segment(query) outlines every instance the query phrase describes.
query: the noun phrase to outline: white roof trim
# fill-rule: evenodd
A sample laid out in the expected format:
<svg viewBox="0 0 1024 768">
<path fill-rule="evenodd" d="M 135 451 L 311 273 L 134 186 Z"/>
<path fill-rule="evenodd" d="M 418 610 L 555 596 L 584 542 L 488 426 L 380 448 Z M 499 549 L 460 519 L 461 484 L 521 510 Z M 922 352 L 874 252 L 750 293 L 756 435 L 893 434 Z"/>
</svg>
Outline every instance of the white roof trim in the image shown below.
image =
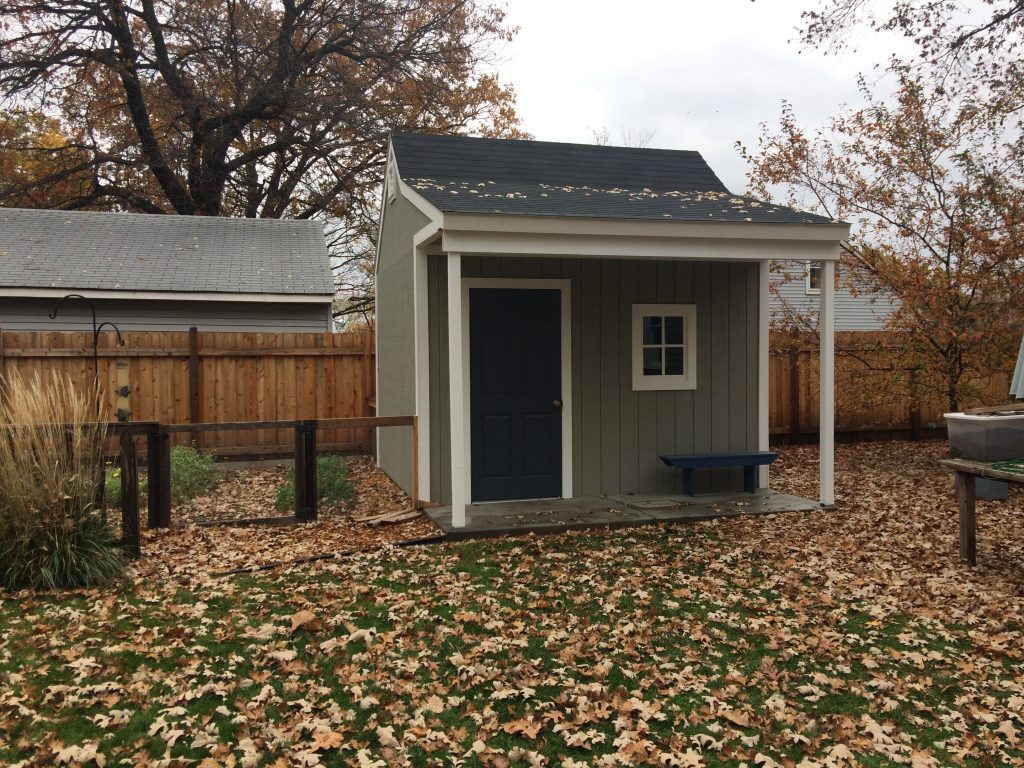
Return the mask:
<svg viewBox="0 0 1024 768">
<path fill-rule="evenodd" d="M 299 294 L 253 293 L 187 292 L 174 292 L 85 289 L 70 287 L 60 288 L 8 288 L 0 287 L 0 297 L 25 298 L 59 298 L 70 293 L 77 293 L 89 299 L 110 299 L 133 300 L 234 302 L 265 303 L 332 303 L 335 294 Z"/>
<path fill-rule="evenodd" d="M 441 211 L 430 203 L 421 195 L 405 182 L 399 174 L 398 177 L 401 195 L 411 202 L 418 210 L 434 222 L 440 225 L 443 215 Z"/>
<path fill-rule="evenodd" d="M 749 239 L 734 237 L 677 237 L 595 234 L 568 235 L 520 232 L 480 232 L 447 229 L 443 232 L 442 251 L 467 255 L 559 257 L 576 258 L 624 258 L 713 261 L 807 260 L 837 261 L 840 254 L 839 239 Z"/>
<path fill-rule="evenodd" d="M 442 250 L 451 253 L 489 255 L 618 258 L 756 261 L 764 259 L 834 261 L 839 259 L 841 242 L 850 236 L 850 224 L 776 224 L 745 222 L 692 222 L 528 216 L 522 215 L 445 213 L 442 219 Z"/>
<path fill-rule="evenodd" d="M 849 237 L 850 225 L 845 223 L 815 224 L 735 222 L 715 221 L 675 221 L 534 216 L 513 214 L 481 214 L 445 213 L 442 226 L 447 230 L 462 230 L 480 232 L 528 233 L 574 235 L 604 235 L 648 237 L 811 240 L 839 242 Z"/>
</svg>

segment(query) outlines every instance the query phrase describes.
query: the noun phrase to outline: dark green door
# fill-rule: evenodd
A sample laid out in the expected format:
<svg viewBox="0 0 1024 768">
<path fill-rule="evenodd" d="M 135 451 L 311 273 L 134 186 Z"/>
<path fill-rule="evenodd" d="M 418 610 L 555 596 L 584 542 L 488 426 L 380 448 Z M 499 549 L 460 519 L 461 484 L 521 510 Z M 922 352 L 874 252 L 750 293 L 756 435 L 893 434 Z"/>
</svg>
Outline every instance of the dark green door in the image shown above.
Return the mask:
<svg viewBox="0 0 1024 768">
<path fill-rule="evenodd" d="M 561 495 L 561 393 L 560 292 L 556 290 L 524 289 L 470 289 L 470 376 L 472 501 L 557 497 Z"/>
</svg>

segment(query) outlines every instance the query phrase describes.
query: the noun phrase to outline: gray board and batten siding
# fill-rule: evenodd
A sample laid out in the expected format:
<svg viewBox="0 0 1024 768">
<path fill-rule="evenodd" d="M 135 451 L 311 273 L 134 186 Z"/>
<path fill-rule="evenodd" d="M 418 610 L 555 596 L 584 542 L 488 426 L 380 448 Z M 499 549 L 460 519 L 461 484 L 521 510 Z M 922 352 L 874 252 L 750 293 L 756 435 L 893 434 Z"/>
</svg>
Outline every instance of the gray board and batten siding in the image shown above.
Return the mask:
<svg viewBox="0 0 1024 768">
<path fill-rule="evenodd" d="M 403 196 L 398 196 L 392 201 L 386 201 L 383 214 L 387 226 L 381 225 L 379 251 L 380 255 L 376 273 L 376 332 L 378 374 L 377 379 L 377 414 L 381 416 L 399 415 L 404 416 L 415 413 L 415 362 L 414 331 L 413 236 L 428 223 L 428 218 Z M 411 431 L 407 428 L 380 428 L 377 434 L 378 458 L 381 465 L 393 479 L 409 494 L 412 486 Z M 447 425 L 433 422 L 432 430 L 447 429 Z M 438 395 L 434 390 L 431 395 L 432 402 Z"/>
<path fill-rule="evenodd" d="M 462 256 L 463 277 L 493 277 L 567 279 L 571 281 L 573 496 L 625 493 L 678 493 L 679 473 L 661 464 L 658 454 L 757 450 L 758 264 L 748 263 Z M 698 384 L 695 390 L 633 392 L 631 363 L 632 305 L 636 303 L 696 303 Z M 431 497 L 445 505 L 451 501 L 447 326 L 447 264 L 443 258 L 430 257 L 428 271 L 430 366 L 430 445 Z M 698 492 L 743 486 L 740 470 L 715 470 L 698 478 Z"/>
<path fill-rule="evenodd" d="M 329 303 L 277 303 L 162 300 L 90 299 L 96 310 L 97 322 L 114 322 L 122 332 L 137 331 L 187 331 L 192 325 L 203 331 L 236 332 L 306 332 L 321 333 L 332 330 L 333 323 Z M 0 328 L 9 331 L 92 331 L 91 314 L 84 303 L 76 301 L 63 302 L 56 319 L 48 317 L 56 304 L 57 298 L 0 298 Z"/>
</svg>

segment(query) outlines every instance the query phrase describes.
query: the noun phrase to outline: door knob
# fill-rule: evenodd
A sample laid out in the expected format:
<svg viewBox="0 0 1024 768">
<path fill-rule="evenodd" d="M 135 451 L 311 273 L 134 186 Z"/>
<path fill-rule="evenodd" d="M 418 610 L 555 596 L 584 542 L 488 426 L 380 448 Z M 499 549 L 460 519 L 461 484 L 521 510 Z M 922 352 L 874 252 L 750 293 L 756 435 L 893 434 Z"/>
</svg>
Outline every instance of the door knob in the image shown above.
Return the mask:
<svg viewBox="0 0 1024 768">
<path fill-rule="evenodd" d="M 554 399 L 552 405 L 557 408 L 561 408 L 563 404 L 562 400 L 558 399 Z"/>
</svg>

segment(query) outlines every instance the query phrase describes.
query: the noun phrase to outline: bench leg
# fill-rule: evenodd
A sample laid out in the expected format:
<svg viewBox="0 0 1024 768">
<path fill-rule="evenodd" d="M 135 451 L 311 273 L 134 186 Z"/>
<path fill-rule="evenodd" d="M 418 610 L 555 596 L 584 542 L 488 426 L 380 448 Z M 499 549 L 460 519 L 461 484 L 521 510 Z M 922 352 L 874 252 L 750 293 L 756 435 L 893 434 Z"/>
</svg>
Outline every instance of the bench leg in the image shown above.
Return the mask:
<svg viewBox="0 0 1024 768">
<path fill-rule="evenodd" d="M 683 490 L 684 494 L 691 497 L 695 495 L 694 491 L 693 474 L 693 469 L 687 468 L 682 469 L 683 475 Z"/>
<path fill-rule="evenodd" d="M 744 475 L 744 491 L 752 494 L 756 492 L 756 475 L 757 465 L 745 465 L 743 469 Z"/>
<path fill-rule="evenodd" d="M 960 557 L 972 566 L 976 564 L 976 516 L 975 493 L 975 475 L 957 472 L 957 483 L 959 507 L 959 529 Z"/>
</svg>

